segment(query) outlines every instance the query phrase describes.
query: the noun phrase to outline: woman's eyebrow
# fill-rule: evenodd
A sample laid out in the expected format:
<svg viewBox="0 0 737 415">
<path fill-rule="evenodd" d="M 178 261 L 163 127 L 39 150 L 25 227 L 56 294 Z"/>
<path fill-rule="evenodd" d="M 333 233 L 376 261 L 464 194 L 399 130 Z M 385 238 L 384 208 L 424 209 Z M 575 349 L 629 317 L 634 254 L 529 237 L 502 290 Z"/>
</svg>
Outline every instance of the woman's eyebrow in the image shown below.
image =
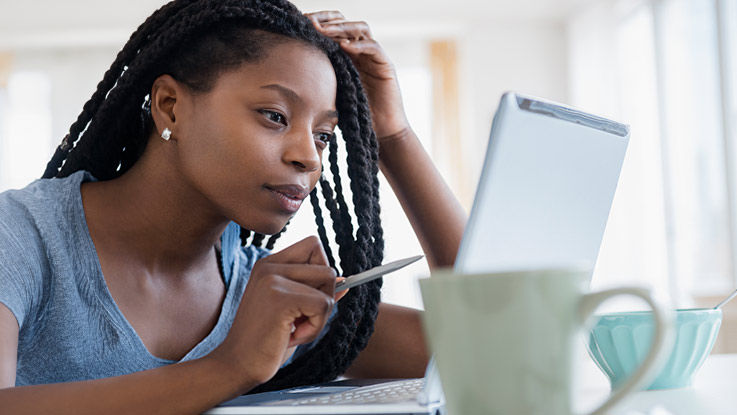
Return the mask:
<svg viewBox="0 0 737 415">
<path fill-rule="evenodd" d="M 329 111 L 324 111 L 321 115 L 322 117 L 327 118 L 334 119 L 338 119 L 339 117 L 339 115 L 337 111 L 333 110 L 327 110 Z"/>
<path fill-rule="evenodd" d="M 270 85 L 265 85 L 260 88 L 267 89 L 271 89 L 276 91 L 282 95 L 286 99 L 295 103 L 303 103 L 302 98 L 294 91 L 282 85 L 276 84 L 268 84 Z"/>
</svg>

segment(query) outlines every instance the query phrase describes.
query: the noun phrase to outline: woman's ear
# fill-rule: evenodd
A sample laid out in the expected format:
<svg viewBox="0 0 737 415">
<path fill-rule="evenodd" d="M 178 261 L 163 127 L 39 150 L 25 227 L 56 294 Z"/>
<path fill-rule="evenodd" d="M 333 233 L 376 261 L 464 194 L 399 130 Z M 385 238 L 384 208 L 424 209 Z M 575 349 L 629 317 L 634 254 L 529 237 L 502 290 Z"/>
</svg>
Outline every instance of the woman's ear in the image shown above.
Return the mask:
<svg viewBox="0 0 737 415">
<path fill-rule="evenodd" d="M 183 93 L 182 86 L 173 78 L 169 75 L 164 74 L 158 77 L 154 82 L 152 86 L 150 100 L 151 98 L 151 113 L 155 126 L 156 134 L 161 135 L 164 130 L 168 128 L 173 134 L 171 135 L 176 137 L 176 128 L 177 120 L 176 115 L 177 111 L 177 107 L 183 97 Z"/>
</svg>

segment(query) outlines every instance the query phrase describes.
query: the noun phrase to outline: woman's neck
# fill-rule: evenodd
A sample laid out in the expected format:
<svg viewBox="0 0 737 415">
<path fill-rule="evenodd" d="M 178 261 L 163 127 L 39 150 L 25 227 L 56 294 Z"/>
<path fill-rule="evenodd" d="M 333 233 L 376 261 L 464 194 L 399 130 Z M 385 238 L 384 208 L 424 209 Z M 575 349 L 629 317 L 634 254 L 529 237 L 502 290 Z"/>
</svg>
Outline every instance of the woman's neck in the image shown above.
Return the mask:
<svg viewBox="0 0 737 415">
<path fill-rule="evenodd" d="M 181 275 L 204 265 L 206 260 L 213 254 L 213 248 L 229 221 L 217 212 L 204 196 L 182 178 L 160 153 L 156 158 L 151 153 L 159 149 L 148 149 L 137 163 L 121 177 L 109 181 L 86 183 L 82 185 L 82 198 L 87 222 L 96 245 L 101 244 L 123 258 L 156 274 L 167 275 Z"/>
</svg>

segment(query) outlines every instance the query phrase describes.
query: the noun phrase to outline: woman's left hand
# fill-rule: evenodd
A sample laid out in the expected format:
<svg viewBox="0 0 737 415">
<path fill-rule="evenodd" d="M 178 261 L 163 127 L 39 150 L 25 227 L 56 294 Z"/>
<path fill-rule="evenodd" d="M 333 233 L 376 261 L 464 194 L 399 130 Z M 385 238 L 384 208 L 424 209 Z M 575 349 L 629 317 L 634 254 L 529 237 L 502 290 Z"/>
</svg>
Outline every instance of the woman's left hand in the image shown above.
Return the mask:
<svg viewBox="0 0 737 415">
<path fill-rule="evenodd" d="M 368 98 L 374 130 L 379 140 L 400 136 L 409 130 L 409 124 L 405 114 L 395 69 L 380 45 L 373 39 L 368 25 L 364 22 L 347 21 L 339 11 L 321 11 L 306 14 L 320 33 L 336 41 L 352 60 L 359 73 L 361 81 Z"/>
</svg>

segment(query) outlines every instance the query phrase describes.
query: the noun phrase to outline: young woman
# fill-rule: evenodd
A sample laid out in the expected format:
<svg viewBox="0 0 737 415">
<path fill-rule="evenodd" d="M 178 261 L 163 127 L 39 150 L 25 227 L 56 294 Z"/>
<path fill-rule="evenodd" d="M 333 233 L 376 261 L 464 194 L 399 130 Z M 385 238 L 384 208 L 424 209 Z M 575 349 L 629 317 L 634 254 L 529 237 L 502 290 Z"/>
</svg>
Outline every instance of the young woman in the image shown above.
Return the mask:
<svg viewBox="0 0 737 415">
<path fill-rule="evenodd" d="M 358 377 L 421 377 L 428 358 L 417 311 L 379 303 L 380 282 L 369 283 L 333 297 L 337 269 L 346 276 L 382 263 L 383 243 L 379 214 L 377 173 L 380 165 L 409 217 L 432 267 L 452 265 L 466 218 L 407 123 L 392 66 L 364 23 L 346 21 L 338 11 L 304 15 L 285 0 L 175 0 L 156 12 L 130 37 L 51 160 L 44 177 L 21 190 L 0 194 L 0 413 L 197 413 L 240 394 L 328 380 L 342 374 Z M 319 233 L 270 256 L 275 240 L 309 194 Z M 338 145 L 345 145 L 353 204 L 353 217 L 344 196 L 337 157 Z M 322 216 L 326 208 L 333 224 L 340 261 L 335 263 Z M 334 128 L 339 127 L 344 141 L 338 143 Z"/>
</svg>

